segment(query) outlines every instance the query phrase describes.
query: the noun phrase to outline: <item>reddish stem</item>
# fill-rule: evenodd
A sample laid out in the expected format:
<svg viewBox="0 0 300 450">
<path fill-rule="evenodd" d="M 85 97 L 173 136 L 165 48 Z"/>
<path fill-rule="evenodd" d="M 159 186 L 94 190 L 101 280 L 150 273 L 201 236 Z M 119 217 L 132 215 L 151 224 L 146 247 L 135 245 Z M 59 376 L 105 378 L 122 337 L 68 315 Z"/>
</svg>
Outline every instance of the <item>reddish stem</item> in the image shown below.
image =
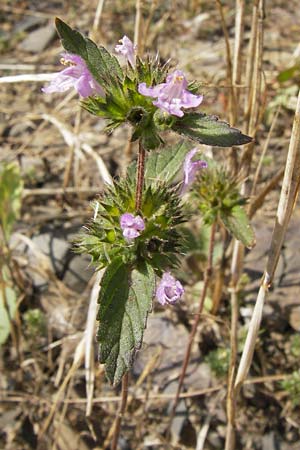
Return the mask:
<svg viewBox="0 0 300 450">
<path fill-rule="evenodd" d="M 144 181 L 145 163 L 145 150 L 143 146 L 139 140 L 138 160 L 137 163 L 137 173 L 136 190 L 136 194 L 135 207 L 137 211 L 141 209 L 142 201 L 142 197 Z"/>
<path fill-rule="evenodd" d="M 166 430 L 169 434 L 171 425 L 175 415 L 177 406 L 179 401 L 179 397 L 181 392 L 188 365 L 190 358 L 192 347 L 198 326 L 201 316 L 212 271 L 213 253 L 215 239 L 216 223 L 213 223 L 211 229 L 209 247 L 208 260 L 206 269 L 204 277 L 204 281 L 203 288 L 199 302 L 198 310 L 197 310 L 191 332 L 190 331 L 189 341 L 186 350 L 179 380 L 176 394 L 170 416 L 168 429 Z"/>
<path fill-rule="evenodd" d="M 128 394 L 128 372 L 126 372 L 123 377 L 122 380 L 122 390 L 121 403 L 119 411 L 116 418 L 116 421 L 114 434 L 111 446 L 111 450 L 116 450 L 117 448 L 120 432 L 122 419 L 126 409 Z"/>
</svg>

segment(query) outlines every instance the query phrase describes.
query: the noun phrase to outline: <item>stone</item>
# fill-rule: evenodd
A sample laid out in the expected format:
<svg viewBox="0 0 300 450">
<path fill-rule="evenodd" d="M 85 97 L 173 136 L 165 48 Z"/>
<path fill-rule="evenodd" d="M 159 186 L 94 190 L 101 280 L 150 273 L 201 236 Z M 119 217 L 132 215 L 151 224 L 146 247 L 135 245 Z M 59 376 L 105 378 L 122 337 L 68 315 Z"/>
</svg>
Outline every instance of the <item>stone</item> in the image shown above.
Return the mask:
<svg viewBox="0 0 300 450">
<path fill-rule="evenodd" d="M 91 278 L 95 271 L 93 267 L 90 266 L 90 257 L 87 255 L 75 255 L 72 259 L 70 263 L 63 279 L 64 283 L 73 290 L 77 292 L 82 292 L 85 288 L 88 282 Z"/>
<path fill-rule="evenodd" d="M 289 317 L 289 323 L 294 330 L 298 332 L 300 331 L 300 306 L 293 306 L 295 307 L 291 307 Z M 299 297 L 296 299 L 294 299 L 299 301 Z"/>
<path fill-rule="evenodd" d="M 56 35 L 55 29 L 52 23 L 51 23 L 43 27 L 37 29 L 29 33 L 25 39 L 21 42 L 19 46 L 21 50 L 31 53 L 39 53 L 47 48 Z"/>
<path fill-rule="evenodd" d="M 274 432 L 270 432 L 270 433 L 264 435 L 262 439 L 262 450 L 278 450 L 280 449 L 280 445 L 279 444 L 278 439 L 275 438 L 275 434 Z"/>
</svg>

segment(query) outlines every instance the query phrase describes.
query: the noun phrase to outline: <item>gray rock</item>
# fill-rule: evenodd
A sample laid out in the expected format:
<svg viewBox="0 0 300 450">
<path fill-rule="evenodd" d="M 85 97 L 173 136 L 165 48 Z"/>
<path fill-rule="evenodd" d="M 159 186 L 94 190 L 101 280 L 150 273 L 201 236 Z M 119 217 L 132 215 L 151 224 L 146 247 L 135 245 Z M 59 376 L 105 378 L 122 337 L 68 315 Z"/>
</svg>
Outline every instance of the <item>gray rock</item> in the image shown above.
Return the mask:
<svg viewBox="0 0 300 450">
<path fill-rule="evenodd" d="M 86 285 L 92 276 L 94 272 L 94 268 L 90 266 L 90 257 L 87 255 L 75 255 L 72 259 L 70 263 L 63 279 L 64 283 L 73 290 L 77 292 L 81 292 L 85 289 Z"/>
<path fill-rule="evenodd" d="M 13 31 L 14 34 L 23 32 L 28 31 L 36 27 L 45 23 L 44 19 L 40 17 L 30 16 L 25 16 L 22 20 L 17 23 L 14 28 Z"/>
<path fill-rule="evenodd" d="M 276 439 L 274 431 L 269 433 L 263 436 L 262 441 L 262 450 L 280 450 L 281 447 L 280 446 L 278 439 Z"/>
<path fill-rule="evenodd" d="M 20 49 L 27 52 L 32 53 L 38 53 L 42 51 L 47 48 L 47 47 L 54 38 L 56 36 L 56 32 L 54 27 L 52 23 L 47 25 L 31 32 L 28 35 L 20 44 Z"/>
<path fill-rule="evenodd" d="M 147 364 L 152 360 L 155 354 L 158 354 L 158 361 L 151 373 L 153 377 L 153 383 L 159 386 L 161 390 L 165 390 L 169 384 L 174 380 L 177 384 L 189 337 L 189 333 L 183 325 L 174 323 L 163 314 L 149 315 L 147 327 L 144 336 L 143 347 L 138 353 L 133 370 L 135 375 L 139 376 L 142 372 Z M 200 360 L 196 344 L 192 352 L 184 384 L 193 390 L 207 388 L 210 384 L 211 378 L 211 374 L 209 366 Z"/>
<path fill-rule="evenodd" d="M 47 232 L 33 237 L 32 240 L 39 250 L 49 257 L 54 272 L 59 273 L 63 269 L 64 261 L 67 253 L 71 246 L 70 242 L 67 241 L 61 237 L 54 236 L 51 232 Z"/>
</svg>

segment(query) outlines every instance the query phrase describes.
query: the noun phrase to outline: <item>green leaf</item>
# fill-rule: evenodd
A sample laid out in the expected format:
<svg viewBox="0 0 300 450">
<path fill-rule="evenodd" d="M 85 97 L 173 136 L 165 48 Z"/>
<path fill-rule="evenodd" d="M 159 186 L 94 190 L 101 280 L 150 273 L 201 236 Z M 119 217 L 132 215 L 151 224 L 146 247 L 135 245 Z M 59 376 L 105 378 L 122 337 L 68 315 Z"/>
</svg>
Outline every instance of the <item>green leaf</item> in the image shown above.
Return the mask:
<svg viewBox="0 0 300 450">
<path fill-rule="evenodd" d="M 106 368 L 106 373 L 110 381 L 113 385 L 117 385 L 121 380 L 123 375 L 132 367 L 134 357 L 136 352 L 141 346 L 148 313 L 152 306 L 152 299 L 154 294 L 155 280 L 153 268 L 143 261 L 135 268 L 131 269 L 129 265 L 125 265 L 120 257 L 114 260 L 107 268 L 101 282 L 101 288 L 99 296 L 99 305 L 98 319 L 100 322 L 97 335 L 99 343 L 99 358 L 100 362 L 105 364 Z"/>
<path fill-rule="evenodd" d="M 182 118 L 178 118 L 172 127 L 173 130 L 178 133 L 186 136 L 202 144 L 225 147 L 247 144 L 253 140 L 252 138 L 246 135 L 242 134 L 240 130 L 233 128 L 227 123 L 219 120 L 217 116 L 211 116 L 199 113 L 187 113 Z"/>
<path fill-rule="evenodd" d="M 220 212 L 221 219 L 228 231 L 232 233 L 235 238 L 243 243 L 246 247 L 251 248 L 255 245 L 255 235 L 245 211 L 241 206 L 237 205 L 232 208 L 226 213 L 223 211 Z"/>
<path fill-rule="evenodd" d="M 191 145 L 182 141 L 175 146 L 166 148 L 159 151 L 151 152 L 147 159 L 146 164 L 145 175 L 146 183 L 151 184 L 156 184 L 160 182 L 170 183 L 175 177 L 182 169 L 184 160 L 187 154 L 191 150 Z"/>
<path fill-rule="evenodd" d="M 9 271 L 5 270 L 6 266 L 2 267 L 2 276 L 0 275 L 0 282 L 2 286 L 0 286 L 0 345 L 4 344 L 8 337 L 10 332 L 10 320 L 14 319 L 17 307 L 17 295 L 13 288 L 8 284 L 7 276 L 4 273 Z"/>
<path fill-rule="evenodd" d="M 300 64 L 298 63 L 299 64 L 294 65 L 291 67 L 282 71 L 278 74 L 277 79 L 280 83 L 283 83 L 292 79 L 296 77 L 299 77 L 300 73 Z"/>
<path fill-rule="evenodd" d="M 81 56 L 85 61 L 90 71 L 94 78 L 105 90 L 116 82 L 116 80 L 120 80 L 124 77 L 123 72 L 116 57 L 112 55 L 102 46 L 98 47 L 94 42 L 87 38 L 77 31 L 68 26 L 68 25 L 58 18 L 56 18 L 55 23 L 58 33 L 61 39 L 61 42 L 66 51 Z"/>
<path fill-rule="evenodd" d="M 14 163 L 3 165 L 0 171 L 0 223 L 6 240 L 9 240 L 13 225 L 19 216 L 21 205 L 22 192 L 23 184 L 20 173 L 19 166 Z"/>
<path fill-rule="evenodd" d="M 145 168 L 145 182 L 146 186 L 155 185 L 161 182 L 170 183 L 182 169 L 184 160 L 191 148 L 191 144 L 181 141 L 176 146 L 168 147 L 158 151 L 153 151 L 147 156 Z M 131 180 L 135 180 L 136 166 L 136 161 L 128 167 L 128 175 Z"/>
</svg>

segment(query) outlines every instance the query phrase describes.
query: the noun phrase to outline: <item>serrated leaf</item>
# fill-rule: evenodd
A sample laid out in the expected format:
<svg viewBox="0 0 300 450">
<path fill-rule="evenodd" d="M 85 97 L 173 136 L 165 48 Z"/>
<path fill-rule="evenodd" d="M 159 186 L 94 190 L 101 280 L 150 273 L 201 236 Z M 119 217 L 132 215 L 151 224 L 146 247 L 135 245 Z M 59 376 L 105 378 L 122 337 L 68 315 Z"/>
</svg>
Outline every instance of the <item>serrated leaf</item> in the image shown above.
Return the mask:
<svg viewBox="0 0 300 450">
<path fill-rule="evenodd" d="M 183 141 L 181 141 L 178 145 L 171 147 L 166 148 L 159 151 L 151 152 L 147 159 L 146 163 L 145 178 L 148 184 L 160 182 L 170 183 L 175 177 L 182 169 L 184 160 L 187 154 L 191 148 L 191 146 Z"/>
<path fill-rule="evenodd" d="M 220 215 L 221 219 L 225 226 L 228 230 L 235 238 L 243 243 L 246 247 L 251 248 L 255 245 L 255 235 L 253 230 L 251 226 L 247 215 L 245 210 L 240 206 L 236 205 L 226 214 L 223 210 Z"/>
<path fill-rule="evenodd" d="M 154 185 L 160 182 L 170 183 L 182 169 L 184 160 L 191 147 L 192 146 L 184 141 L 182 141 L 175 146 L 164 148 L 163 150 L 153 151 L 147 156 L 145 167 L 145 185 L 147 186 Z M 130 179 L 134 180 L 136 169 L 136 161 L 128 167 L 128 175 Z"/>
<path fill-rule="evenodd" d="M 116 57 L 112 55 L 102 46 L 98 47 L 93 41 L 85 37 L 80 33 L 78 31 L 74 30 L 57 17 L 55 23 L 58 33 L 61 39 L 61 42 L 66 51 L 81 56 L 85 61 L 93 77 L 105 90 L 118 79 L 123 79 L 123 72 Z"/>
<path fill-rule="evenodd" d="M 172 127 L 172 129 L 178 133 L 186 136 L 202 144 L 225 147 L 247 144 L 253 140 L 252 138 L 246 135 L 242 134 L 240 130 L 231 127 L 228 123 L 219 120 L 217 116 L 213 116 L 199 113 L 187 113 L 182 118 L 178 118 Z"/>
<path fill-rule="evenodd" d="M 13 226 L 19 215 L 21 204 L 22 192 L 23 184 L 18 164 L 11 163 L 10 164 L 4 165 L 0 171 L 0 224 L 3 230 L 6 240 L 8 240 Z"/>
<path fill-rule="evenodd" d="M 108 267 L 101 281 L 101 288 L 99 296 L 99 305 L 98 319 L 100 322 L 98 330 L 97 338 L 99 342 L 99 358 L 100 362 L 105 364 L 107 376 L 112 384 L 116 385 L 121 381 L 122 377 L 132 366 L 135 353 L 140 347 L 142 343 L 143 334 L 146 324 L 147 316 L 152 306 L 152 300 L 154 293 L 155 281 L 154 272 L 151 266 L 144 262 L 140 263 L 138 267 L 132 269 L 127 265 L 124 264 L 121 258 L 116 258 Z"/>
</svg>

